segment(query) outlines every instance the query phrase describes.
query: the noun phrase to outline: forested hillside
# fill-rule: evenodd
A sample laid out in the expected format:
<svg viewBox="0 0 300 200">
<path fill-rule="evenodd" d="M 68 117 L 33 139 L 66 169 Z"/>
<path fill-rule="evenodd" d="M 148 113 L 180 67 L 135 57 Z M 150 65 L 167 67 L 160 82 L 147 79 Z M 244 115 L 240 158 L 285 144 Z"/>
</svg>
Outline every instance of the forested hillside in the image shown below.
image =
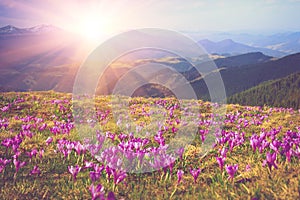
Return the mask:
<svg viewBox="0 0 300 200">
<path fill-rule="evenodd" d="M 279 107 L 290 107 L 298 109 L 300 108 L 300 72 L 289 75 L 284 78 L 265 82 L 259 85 L 237 94 L 229 98 L 228 102 L 232 103 L 236 103 L 244 105 L 267 105 Z"/>
</svg>

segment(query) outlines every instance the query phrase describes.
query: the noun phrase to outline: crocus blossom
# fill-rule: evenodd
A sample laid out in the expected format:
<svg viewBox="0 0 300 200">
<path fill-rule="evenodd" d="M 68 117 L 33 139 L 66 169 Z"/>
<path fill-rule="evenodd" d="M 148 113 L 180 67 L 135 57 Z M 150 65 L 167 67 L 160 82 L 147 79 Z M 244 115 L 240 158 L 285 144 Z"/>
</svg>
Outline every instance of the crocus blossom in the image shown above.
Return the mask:
<svg viewBox="0 0 300 200">
<path fill-rule="evenodd" d="M 111 190 L 108 194 L 107 199 L 105 200 L 116 200 L 116 198 L 113 192 Z"/>
<path fill-rule="evenodd" d="M 36 164 L 32 170 L 31 170 L 30 174 L 35 175 L 36 174 L 40 174 L 40 170 L 38 166 Z"/>
<path fill-rule="evenodd" d="M 93 183 L 89 188 L 90 194 L 91 192 L 92 200 L 100 199 L 100 200 L 104 199 L 104 187 L 100 184 L 99 184 L 95 187 Z"/>
<path fill-rule="evenodd" d="M 277 157 L 277 155 L 274 151 L 274 153 L 267 152 L 266 156 L 266 160 L 263 162 L 267 164 L 270 170 L 272 170 L 272 166 L 277 169 L 278 168 L 275 162 Z"/>
<path fill-rule="evenodd" d="M 114 183 L 117 184 L 123 181 L 127 176 L 126 172 L 119 170 L 114 170 L 113 168 L 112 172 L 114 180 Z"/>
<path fill-rule="evenodd" d="M 16 173 L 18 172 L 20 168 L 24 167 L 26 164 L 26 162 L 21 162 L 23 161 L 17 160 L 15 157 L 13 161 L 14 164 Z"/>
<path fill-rule="evenodd" d="M 53 138 L 52 137 L 48 137 L 45 142 L 46 142 L 46 144 L 47 146 L 51 144 L 53 140 Z"/>
<path fill-rule="evenodd" d="M 216 157 L 216 159 L 218 163 L 221 170 L 223 170 L 225 161 L 225 158 L 223 157 Z"/>
<path fill-rule="evenodd" d="M 177 173 L 177 184 L 179 184 L 181 182 L 184 172 L 183 170 L 178 170 Z"/>
<path fill-rule="evenodd" d="M 77 176 L 81 169 L 81 166 L 80 168 L 77 164 L 74 168 L 74 166 L 68 166 L 68 169 L 71 174 L 73 177 L 74 181 L 76 181 Z"/>
<path fill-rule="evenodd" d="M 226 166 L 226 170 L 229 176 L 228 179 L 233 179 L 236 172 L 237 172 L 238 168 L 238 164 L 234 164 L 236 165 L 228 165 Z"/>
<path fill-rule="evenodd" d="M 196 181 L 201 171 L 201 169 L 190 169 L 190 172 L 194 179 L 195 184 L 196 182 Z"/>
</svg>

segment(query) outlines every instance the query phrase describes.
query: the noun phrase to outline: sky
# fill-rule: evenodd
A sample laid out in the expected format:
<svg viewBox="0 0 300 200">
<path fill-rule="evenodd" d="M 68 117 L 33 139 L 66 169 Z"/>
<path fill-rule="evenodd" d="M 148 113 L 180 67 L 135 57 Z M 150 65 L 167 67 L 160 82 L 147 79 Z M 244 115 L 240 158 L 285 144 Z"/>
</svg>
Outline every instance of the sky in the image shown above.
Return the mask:
<svg viewBox="0 0 300 200">
<path fill-rule="evenodd" d="M 114 33 L 125 30 L 139 28 L 153 27 L 170 29 L 180 31 L 287 31 L 300 31 L 300 0 L 193 0 L 111 0 L 0 0 L 0 27 L 9 24 L 19 27 L 29 27 L 41 24 L 51 24 L 70 31 L 86 34 L 93 32 Z"/>
</svg>

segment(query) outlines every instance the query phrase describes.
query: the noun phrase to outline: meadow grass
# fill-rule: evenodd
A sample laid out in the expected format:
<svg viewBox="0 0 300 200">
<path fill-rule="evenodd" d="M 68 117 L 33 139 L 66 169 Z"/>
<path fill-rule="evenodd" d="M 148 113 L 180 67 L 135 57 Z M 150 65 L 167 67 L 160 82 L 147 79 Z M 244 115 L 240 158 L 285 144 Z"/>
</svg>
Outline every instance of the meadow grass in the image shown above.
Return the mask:
<svg viewBox="0 0 300 200">
<path fill-rule="evenodd" d="M 78 142 L 84 144 L 83 137 L 90 133 L 88 128 L 77 129 L 74 123 L 72 95 L 50 91 L 48 92 L 0 93 L 0 100 L 0 118 L 1 122 L 0 129 L 0 158 L 10 160 L 3 168 L 0 174 L 0 199 L 92 199 L 90 188 L 92 184 L 103 186 L 104 190 L 99 197 L 106 198 L 109 192 L 113 192 L 116 199 L 300 199 L 300 161 L 300 116 L 299 111 L 281 108 L 259 107 L 249 107 L 237 105 L 227 105 L 226 115 L 222 120 L 223 136 L 218 136 L 207 134 L 205 140 L 209 144 L 214 143 L 213 147 L 207 146 L 202 142 L 201 135 L 196 133 L 192 142 L 185 146 L 182 158 L 176 157 L 172 167 L 168 166 L 163 169 L 142 173 L 126 173 L 126 177 L 116 184 L 114 178 L 108 171 L 102 170 L 98 179 L 94 182 L 90 177 L 90 172 L 94 169 L 85 167 L 86 161 L 90 161 L 100 166 L 106 164 L 100 161 L 85 146 L 80 153 L 76 152 L 74 145 Z M 182 127 L 182 122 L 176 123 L 181 119 L 183 111 L 181 107 L 173 108 L 180 102 L 173 98 L 160 99 L 139 97 L 121 100 L 127 104 L 117 109 L 112 107 L 114 98 L 107 96 L 102 96 L 95 99 L 95 107 L 90 108 L 89 112 L 97 112 L 93 126 L 99 129 L 110 143 L 116 146 L 121 143 L 120 134 L 128 135 L 131 131 L 142 139 L 148 131 L 149 142 L 143 148 L 160 146 L 155 137 L 159 120 L 164 137 L 166 144 L 175 139 L 176 129 Z M 211 105 L 206 102 L 192 100 L 188 109 L 198 109 L 198 116 L 190 116 L 198 126 L 197 131 L 204 130 L 209 130 L 209 122 L 213 121 Z M 117 125 L 118 118 L 121 114 L 134 124 L 146 127 L 146 131 L 141 130 L 138 134 L 133 127 L 126 129 L 126 124 Z M 224 157 L 225 162 L 222 170 L 215 157 L 220 157 L 222 148 L 229 150 Z M 238 164 L 238 169 L 234 174 L 234 178 L 230 179 L 226 166 Z M 276 153 L 275 166 L 268 167 L 269 161 L 267 157 L 267 152 Z M 67 167 L 77 165 L 81 168 L 75 180 Z M 287 157 L 285 144 L 293 141 L 290 161 Z M 189 169 L 202 169 L 195 182 Z M 21 143 L 4 145 L 5 139 L 12 138 L 16 142 L 19 135 Z M 64 146 L 61 150 L 57 145 L 63 141 L 68 141 L 71 147 Z M 260 138 L 255 151 L 252 144 L 255 135 Z M 16 161 L 27 163 L 16 172 Z M 182 180 L 178 181 L 177 170 L 184 170 Z M 185 144 L 185 138 L 181 138 L 177 145 Z M 225 138 L 225 142 L 218 142 L 216 137 Z M 45 141 L 50 137 L 54 140 L 48 145 Z M 38 166 L 38 173 L 32 172 L 34 166 Z M 34 149 L 38 152 L 30 157 L 29 155 Z M 53 127 L 58 127 L 60 132 L 56 133 Z M 275 141 L 281 142 L 277 150 Z M 80 115 L 85 115 L 87 111 L 83 109 Z M 107 132 L 115 139 L 108 139 Z M 294 133 L 291 137 L 287 137 L 288 132 Z M 114 109 L 120 115 L 114 116 Z M 188 124 L 184 130 L 189 132 Z M 64 155 L 62 149 L 68 151 Z M 8 105 L 8 110 L 4 109 Z"/>
</svg>

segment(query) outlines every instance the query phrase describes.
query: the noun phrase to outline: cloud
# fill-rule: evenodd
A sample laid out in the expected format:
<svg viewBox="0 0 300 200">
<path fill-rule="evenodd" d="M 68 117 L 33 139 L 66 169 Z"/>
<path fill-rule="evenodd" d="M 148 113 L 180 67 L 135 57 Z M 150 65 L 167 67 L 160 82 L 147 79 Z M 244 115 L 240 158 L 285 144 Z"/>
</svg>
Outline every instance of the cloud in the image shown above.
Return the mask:
<svg viewBox="0 0 300 200">
<path fill-rule="evenodd" d="M 195 1 L 193 4 L 193 6 L 198 8 L 199 7 L 203 7 L 207 5 L 207 2 L 203 1 Z"/>
<path fill-rule="evenodd" d="M 265 0 L 263 1 L 267 4 L 273 4 L 279 2 L 276 0 Z"/>
<path fill-rule="evenodd" d="M 8 8 L 12 8 L 16 6 L 16 2 L 13 0 L 1 0 L 0 3 L 0 5 Z"/>
</svg>

